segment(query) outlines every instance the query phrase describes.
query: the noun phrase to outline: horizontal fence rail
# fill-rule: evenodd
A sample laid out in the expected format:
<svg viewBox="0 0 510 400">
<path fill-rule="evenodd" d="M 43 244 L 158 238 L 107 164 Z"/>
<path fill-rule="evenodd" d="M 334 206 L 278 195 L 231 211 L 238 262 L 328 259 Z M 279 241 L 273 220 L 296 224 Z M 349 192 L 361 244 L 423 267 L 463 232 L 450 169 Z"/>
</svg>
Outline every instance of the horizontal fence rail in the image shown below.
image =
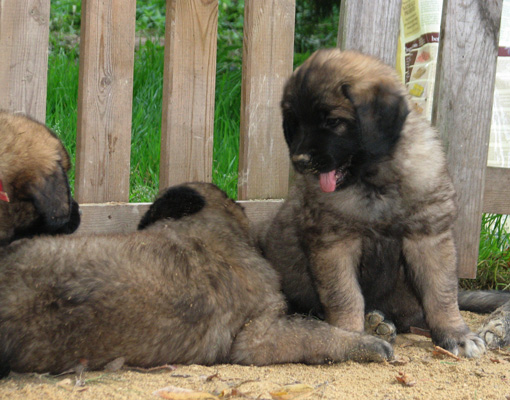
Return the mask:
<svg viewBox="0 0 510 400">
<path fill-rule="evenodd" d="M 434 120 L 446 144 L 449 165 L 458 194 L 461 209 L 456 228 L 457 243 L 460 256 L 460 277 L 475 276 L 481 212 L 510 214 L 510 169 L 486 167 L 492 99 L 502 1 L 472 2 L 445 0 L 443 14 L 434 104 Z M 147 208 L 148 204 L 127 204 L 129 190 L 136 0 L 83 0 L 82 5 L 76 175 L 76 196 L 83 209 L 83 223 L 78 232 L 123 232 L 135 229 L 140 217 Z M 238 195 L 252 220 L 266 218 L 275 212 L 288 190 L 289 162 L 281 128 L 279 104 L 284 82 L 292 72 L 295 10 L 295 0 L 245 0 L 245 22 L 244 31 Z M 186 181 L 211 181 L 218 14 L 218 0 L 167 0 L 161 140 L 160 188 Z M 50 0 L 3 0 L 0 4 L 0 66 L 0 108 L 26 113 L 41 121 L 45 121 Z M 380 57 L 388 64 L 394 64 L 400 22 L 401 0 L 342 0 L 339 20 L 338 47 L 356 49 Z"/>
</svg>

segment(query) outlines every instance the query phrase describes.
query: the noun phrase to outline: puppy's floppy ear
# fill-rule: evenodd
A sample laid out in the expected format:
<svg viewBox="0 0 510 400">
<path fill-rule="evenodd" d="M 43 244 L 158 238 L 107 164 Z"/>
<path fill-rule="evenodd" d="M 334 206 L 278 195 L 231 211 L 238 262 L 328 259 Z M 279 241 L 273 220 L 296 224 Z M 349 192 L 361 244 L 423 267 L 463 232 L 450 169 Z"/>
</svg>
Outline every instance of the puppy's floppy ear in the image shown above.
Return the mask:
<svg viewBox="0 0 510 400">
<path fill-rule="evenodd" d="M 27 195 L 32 198 L 35 209 L 40 216 L 44 225 L 41 228 L 46 232 L 52 232 L 57 233 L 62 230 L 60 233 L 72 233 L 78 226 L 80 221 L 78 207 L 77 203 L 72 199 L 67 176 L 61 164 L 51 175 L 44 178 L 41 184 L 28 184 L 26 188 Z M 68 226 L 71 217 L 73 219 L 72 225 Z"/>
<path fill-rule="evenodd" d="M 195 190 L 189 187 L 183 186 L 179 186 L 168 189 L 163 195 L 156 199 L 142 218 L 138 226 L 138 230 L 141 230 L 154 223 L 159 220 L 170 218 L 177 219 L 199 212 L 206 204 L 205 198 Z"/>
<path fill-rule="evenodd" d="M 369 93 L 356 94 L 352 87 L 348 85 L 342 86 L 342 92 L 353 105 L 356 113 L 356 119 L 361 135 L 361 144 L 366 151 L 372 156 L 376 157 L 386 155 L 390 153 L 400 136 L 405 121 L 409 112 L 405 97 L 398 90 L 387 84 L 381 83 L 369 88 L 373 93 Z"/>
<path fill-rule="evenodd" d="M 68 223 L 64 225 L 55 232 L 57 234 L 70 234 L 74 232 L 79 227 L 81 220 L 80 210 L 78 204 L 75 200 L 71 198 L 71 210 L 69 219 Z"/>
</svg>

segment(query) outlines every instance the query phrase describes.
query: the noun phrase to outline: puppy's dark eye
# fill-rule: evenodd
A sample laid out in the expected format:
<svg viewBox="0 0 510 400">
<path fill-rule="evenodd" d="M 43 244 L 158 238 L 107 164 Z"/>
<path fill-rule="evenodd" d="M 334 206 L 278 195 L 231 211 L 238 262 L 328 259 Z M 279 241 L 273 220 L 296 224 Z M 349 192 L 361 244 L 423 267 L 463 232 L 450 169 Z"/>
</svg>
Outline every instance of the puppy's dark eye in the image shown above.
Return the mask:
<svg viewBox="0 0 510 400">
<path fill-rule="evenodd" d="M 326 118 L 325 123 L 325 125 L 329 128 L 336 128 L 346 123 L 346 120 L 343 118 Z"/>
</svg>

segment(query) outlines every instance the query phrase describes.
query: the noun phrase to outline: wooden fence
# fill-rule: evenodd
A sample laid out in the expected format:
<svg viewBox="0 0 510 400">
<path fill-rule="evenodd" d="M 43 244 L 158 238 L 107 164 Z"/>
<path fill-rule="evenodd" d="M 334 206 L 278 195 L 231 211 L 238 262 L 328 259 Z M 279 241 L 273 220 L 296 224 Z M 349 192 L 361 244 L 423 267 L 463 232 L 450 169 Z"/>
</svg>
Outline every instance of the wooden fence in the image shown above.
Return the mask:
<svg viewBox="0 0 510 400">
<path fill-rule="evenodd" d="M 450 169 L 459 194 L 460 214 L 456 228 L 461 276 L 474 277 L 482 212 L 510 214 L 510 170 L 486 167 L 502 0 L 480 1 L 444 0 L 444 5 L 433 118 L 446 143 Z M 135 0 L 84 0 L 82 4 L 75 196 L 83 208 L 83 221 L 79 232 L 107 232 L 133 230 L 147 204 L 127 204 L 129 190 L 131 118 L 135 37 Z M 292 71 L 295 11 L 295 0 L 245 0 L 245 12 L 239 172 L 239 200 L 253 200 L 245 203 L 249 216 L 255 219 L 273 213 L 288 189 L 289 164 L 281 127 L 279 104 L 283 83 Z M 167 0 L 160 183 L 162 187 L 190 180 L 211 181 L 217 32 L 218 0 Z M 40 121 L 45 120 L 50 0 L 1 0 L 0 10 L 0 108 L 28 113 Z M 378 56 L 392 66 L 395 62 L 401 5 L 401 0 L 342 0 L 338 39 L 340 48 L 353 48 Z"/>
</svg>

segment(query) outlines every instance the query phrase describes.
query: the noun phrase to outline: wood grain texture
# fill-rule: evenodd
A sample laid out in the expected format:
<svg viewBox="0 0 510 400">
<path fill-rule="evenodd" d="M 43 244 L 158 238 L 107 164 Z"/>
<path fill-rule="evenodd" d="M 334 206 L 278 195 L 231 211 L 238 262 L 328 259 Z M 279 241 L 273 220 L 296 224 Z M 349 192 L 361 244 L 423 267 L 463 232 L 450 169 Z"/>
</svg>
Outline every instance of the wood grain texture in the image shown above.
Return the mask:
<svg viewBox="0 0 510 400">
<path fill-rule="evenodd" d="M 135 231 L 140 220 L 149 207 L 151 203 L 103 203 L 101 204 L 84 204 L 80 205 L 82 213 L 82 221 L 76 234 L 117 233 L 123 233 Z M 249 219 L 253 222 L 265 220 L 274 216 L 283 200 L 271 200 L 269 201 L 241 201 L 239 202 L 244 208 Z"/>
<path fill-rule="evenodd" d="M 29 115 L 38 121 L 45 122 L 47 79 L 50 0 L 1 0 L 0 5 L 0 93 L 0 109 L 24 113 Z"/>
<path fill-rule="evenodd" d="M 486 171 L 485 182 L 485 186 L 483 200 L 483 207 L 482 211 L 487 213 L 502 214 L 510 215 L 510 168 L 500 168 L 488 167 Z"/>
<path fill-rule="evenodd" d="M 340 18 L 337 42 L 338 47 L 342 49 L 351 49 L 375 56 L 382 60 L 389 65 L 394 66 L 396 61 L 397 46 L 400 24 L 401 0 L 342 0 L 340 10 Z"/>
<path fill-rule="evenodd" d="M 96 204 L 91 203 L 87 204 L 80 204 L 80 208 L 82 213 L 81 218 L 81 222 L 76 234 L 123 233 L 131 232 L 137 229 L 138 224 L 145 212 L 149 209 L 150 203 L 106 203 Z"/>
<path fill-rule="evenodd" d="M 189 181 L 212 181 L 212 164 L 216 62 L 217 32 L 218 0 L 167 0 L 165 46 L 165 55 L 160 170 L 160 188 Z"/>
<path fill-rule="evenodd" d="M 135 33 L 135 22 L 136 0 L 89 0 L 83 2 L 80 47 L 80 61 L 78 107 L 76 169 L 75 187 L 77 200 L 82 203 L 113 201 L 127 201 L 129 197 L 130 156 Z"/>
<path fill-rule="evenodd" d="M 243 57 L 243 73 L 241 107 L 241 125 L 238 190 L 238 199 L 261 199 L 286 197 L 288 191 L 289 169 L 288 152 L 283 133 L 280 106 L 284 83 L 292 72 L 294 32 L 295 0 L 245 0 L 245 11 Z"/>
<path fill-rule="evenodd" d="M 449 167 L 458 196 L 459 212 L 455 228 L 455 235 L 459 259 L 459 276 L 464 277 L 475 277 L 480 233 L 485 176 L 491 119 L 502 4 L 502 0 L 481 1 L 445 0 L 442 19 L 436 80 L 434 96 L 433 122 L 439 130 L 445 142 Z"/>
</svg>

